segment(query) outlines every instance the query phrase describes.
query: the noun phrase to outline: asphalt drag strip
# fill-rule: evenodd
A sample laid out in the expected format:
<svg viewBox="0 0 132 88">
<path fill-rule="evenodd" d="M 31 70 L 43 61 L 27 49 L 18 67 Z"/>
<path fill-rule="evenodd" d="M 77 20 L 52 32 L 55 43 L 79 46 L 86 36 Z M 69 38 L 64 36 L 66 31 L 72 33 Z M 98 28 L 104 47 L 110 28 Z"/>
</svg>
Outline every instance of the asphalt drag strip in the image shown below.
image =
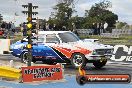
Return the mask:
<svg viewBox="0 0 132 88">
<path fill-rule="evenodd" d="M 65 76 L 65 82 L 55 82 L 43 83 L 35 85 L 33 84 L 35 83 L 29 83 L 31 84 L 25 83 L 16 83 L 12 82 L 0 81 L 0 88 L 72 88 L 70 87 L 75 88 L 132 88 L 132 84 L 131 83 L 129 84 L 102 84 L 104 83 L 100 84 L 85 84 L 81 86 L 82 85 L 77 84 L 75 75 L 70 76 L 66 75 Z"/>
</svg>

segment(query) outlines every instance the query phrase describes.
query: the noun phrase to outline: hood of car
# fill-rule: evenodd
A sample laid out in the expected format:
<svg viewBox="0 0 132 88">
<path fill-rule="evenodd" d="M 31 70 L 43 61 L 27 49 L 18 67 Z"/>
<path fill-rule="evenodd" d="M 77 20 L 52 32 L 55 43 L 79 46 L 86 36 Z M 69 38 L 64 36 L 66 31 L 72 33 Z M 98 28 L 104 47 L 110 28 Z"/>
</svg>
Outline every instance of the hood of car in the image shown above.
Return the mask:
<svg viewBox="0 0 132 88">
<path fill-rule="evenodd" d="M 17 41 L 16 43 L 10 45 L 10 49 L 17 49 L 21 48 L 27 44 L 29 43 L 27 42 L 25 42 L 21 43 L 21 41 Z"/>
<path fill-rule="evenodd" d="M 90 50 L 91 51 L 97 49 L 112 49 L 113 47 L 113 46 L 101 44 L 99 43 L 87 41 L 76 41 L 78 42 L 73 42 L 69 43 L 71 46 L 78 47 Z"/>
</svg>

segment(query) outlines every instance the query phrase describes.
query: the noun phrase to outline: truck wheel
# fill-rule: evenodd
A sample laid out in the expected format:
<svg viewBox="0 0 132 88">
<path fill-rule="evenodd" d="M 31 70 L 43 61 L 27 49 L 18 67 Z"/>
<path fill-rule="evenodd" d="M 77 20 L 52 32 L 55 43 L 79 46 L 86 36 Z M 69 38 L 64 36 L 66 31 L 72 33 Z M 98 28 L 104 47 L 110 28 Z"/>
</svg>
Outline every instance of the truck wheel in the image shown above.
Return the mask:
<svg viewBox="0 0 132 88">
<path fill-rule="evenodd" d="M 23 63 L 27 63 L 28 61 L 28 57 L 27 59 L 28 52 L 25 52 L 21 54 L 21 62 Z"/>
<path fill-rule="evenodd" d="M 99 69 L 103 67 L 103 65 L 104 67 L 107 62 L 107 59 L 103 60 L 102 62 L 102 60 L 98 60 L 94 62 L 93 63 L 94 66 Z"/>
<path fill-rule="evenodd" d="M 82 64 L 86 63 L 86 59 L 84 55 L 80 53 L 74 53 L 71 58 L 71 63 L 74 68 L 79 68 Z"/>
</svg>

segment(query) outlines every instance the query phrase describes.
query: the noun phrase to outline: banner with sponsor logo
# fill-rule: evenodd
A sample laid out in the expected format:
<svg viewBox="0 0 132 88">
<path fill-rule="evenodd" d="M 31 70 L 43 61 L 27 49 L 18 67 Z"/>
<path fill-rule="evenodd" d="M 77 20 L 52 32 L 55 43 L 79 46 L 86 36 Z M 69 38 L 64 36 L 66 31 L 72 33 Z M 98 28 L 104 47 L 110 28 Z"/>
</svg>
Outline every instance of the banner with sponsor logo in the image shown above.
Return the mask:
<svg viewBox="0 0 132 88">
<path fill-rule="evenodd" d="M 110 59 L 113 61 L 119 61 L 128 62 L 132 62 L 132 46 L 120 45 L 115 45 L 114 47 L 114 51 L 112 57 Z"/>
<path fill-rule="evenodd" d="M 46 66 L 34 66 L 26 67 L 22 67 L 22 74 L 23 82 L 30 82 L 35 81 L 50 80 L 59 80 L 63 78 L 61 65 L 50 65 Z"/>
<path fill-rule="evenodd" d="M 128 74 L 87 74 L 85 75 L 76 75 L 76 81 L 79 85 L 83 85 L 87 83 L 91 83 L 89 84 L 94 83 L 100 83 L 98 84 L 102 83 L 106 83 L 104 84 L 109 83 L 115 83 L 113 84 L 118 83 L 124 83 L 122 84 L 126 83 L 124 84 L 132 82 L 131 81 L 131 76 Z"/>
</svg>

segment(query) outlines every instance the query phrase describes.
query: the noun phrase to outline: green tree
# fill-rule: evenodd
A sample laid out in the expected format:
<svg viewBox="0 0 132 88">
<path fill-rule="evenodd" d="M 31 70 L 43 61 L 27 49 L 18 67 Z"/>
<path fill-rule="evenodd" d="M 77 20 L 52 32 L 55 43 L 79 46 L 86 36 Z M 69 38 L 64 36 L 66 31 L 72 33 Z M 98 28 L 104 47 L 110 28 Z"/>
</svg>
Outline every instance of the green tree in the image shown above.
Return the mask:
<svg viewBox="0 0 132 88">
<path fill-rule="evenodd" d="M 83 28 L 88 29 L 86 28 L 91 28 L 93 23 L 97 23 L 102 21 L 97 17 L 87 17 L 86 16 L 85 21 L 83 25 L 82 24 Z"/>
<path fill-rule="evenodd" d="M 42 29 L 44 28 L 44 24 L 45 26 L 47 21 L 46 20 L 46 19 L 39 19 L 39 28 Z M 36 25 L 37 27 L 37 24 Z"/>
<path fill-rule="evenodd" d="M 115 24 L 117 29 L 129 29 L 129 25 L 125 22 L 118 22 Z"/>
<path fill-rule="evenodd" d="M 66 26 L 67 29 L 70 30 L 72 25 L 73 19 L 72 20 L 72 15 L 75 11 L 74 8 L 72 8 L 71 4 L 73 3 L 67 2 L 66 1 L 68 0 L 63 0 L 66 2 L 63 2 L 59 3 L 53 8 L 55 12 L 53 14 L 53 11 L 51 17 L 48 22 L 52 24 L 55 24 L 61 27 L 64 26 Z"/>
<path fill-rule="evenodd" d="M 77 17 L 75 23 L 77 29 L 82 29 L 85 28 L 81 25 L 85 23 L 85 18 L 83 17 Z"/>
<path fill-rule="evenodd" d="M 90 25 L 91 24 L 93 24 L 90 22 L 95 22 L 98 23 L 96 22 L 100 23 L 103 22 L 101 23 L 107 22 L 109 27 L 114 27 L 114 25 L 116 22 L 117 19 L 118 21 L 118 16 L 112 12 L 107 9 L 110 8 L 112 5 L 113 4 L 109 1 L 104 0 L 104 1 L 98 3 L 94 3 L 96 4 L 92 6 L 90 10 L 86 10 L 85 12 L 86 22 L 85 24 L 89 24 L 88 28 Z"/>
</svg>

